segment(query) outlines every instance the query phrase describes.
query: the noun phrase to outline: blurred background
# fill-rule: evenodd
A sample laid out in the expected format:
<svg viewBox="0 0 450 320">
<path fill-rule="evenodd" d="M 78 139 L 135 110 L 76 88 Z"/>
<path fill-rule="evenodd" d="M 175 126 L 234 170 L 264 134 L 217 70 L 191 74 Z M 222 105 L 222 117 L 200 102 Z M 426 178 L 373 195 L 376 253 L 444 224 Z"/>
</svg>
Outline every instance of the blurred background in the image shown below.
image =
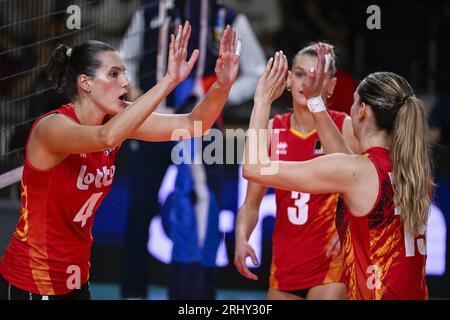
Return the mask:
<svg viewBox="0 0 450 320">
<path fill-rule="evenodd" d="M 427 273 L 431 297 L 437 299 L 450 299 L 449 238 L 447 231 L 450 221 L 450 62 L 450 1 L 305 0 L 236 0 L 212 1 L 216 4 L 231 6 L 239 13 L 246 16 L 254 35 L 266 58 L 281 48 L 290 61 L 299 49 L 313 41 L 327 41 L 335 45 L 338 59 L 337 64 L 343 83 L 356 83 L 370 73 L 377 71 L 391 71 L 404 76 L 414 88 L 417 95 L 426 102 L 433 145 L 434 174 L 437 186 L 428 231 L 428 250 Z M 30 128 L 36 118 L 68 101 L 67 96 L 54 90 L 45 73 L 46 62 L 58 42 L 73 46 L 87 39 L 101 40 L 123 50 L 128 38 L 138 35 L 129 31 L 136 13 L 143 8 L 148 8 L 158 1 L 157 19 L 138 32 L 144 33 L 151 28 L 161 38 L 165 20 L 169 26 L 176 21 L 173 1 L 115 0 L 0 0 L 0 257 L 11 236 L 20 211 L 20 175 L 26 139 Z M 240 276 L 233 266 L 235 216 L 245 194 L 246 184 L 241 175 L 239 163 L 224 164 L 220 190 L 222 205 L 218 221 L 220 241 L 216 259 L 217 299 L 264 299 L 267 287 L 271 256 L 271 238 L 275 214 L 274 192 L 269 191 L 262 203 L 259 222 L 253 235 L 252 242 L 259 256 L 260 265 L 252 270 L 261 278 L 258 282 L 252 282 Z M 130 152 L 122 152 L 119 156 L 114 187 L 96 214 L 93 231 L 94 241 L 91 266 L 92 295 L 94 299 L 120 299 L 120 281 L 123 276 L 124 238 L 128 209 L 130 205 Z M 149 299 L 166 299 L 168 278 L 167 265 L 171 259 L 172 242 L 159 213 L 154 213 L 148 226 L 149 236 L 146 244 L 148 255 L 145 265 L 149 272 Z M 248 98 L 226 106 L 222 116 L 222 128 L 247 128 L 252 106 L 252 98 Z M 169 166 L 157 197 L 162 205 L 174 187 L 177 167 Z M 150 52 L 159 53 L 158 41 L 153 39 L 146 48 L 125 59 L 127 66 Z M 289 95 L 284 95 L 273 107 L 273 114 L 285 112 L 290 104 Z M 374 25 L 374 11 L 367 10 L 373 4 L 379 8 L 379 26 Z M 157 63 L 145 73 L 147 77 L 158 77 Z M 244 136 L 224 137 L 236 143 L 237 149 Z"/>
</svg>

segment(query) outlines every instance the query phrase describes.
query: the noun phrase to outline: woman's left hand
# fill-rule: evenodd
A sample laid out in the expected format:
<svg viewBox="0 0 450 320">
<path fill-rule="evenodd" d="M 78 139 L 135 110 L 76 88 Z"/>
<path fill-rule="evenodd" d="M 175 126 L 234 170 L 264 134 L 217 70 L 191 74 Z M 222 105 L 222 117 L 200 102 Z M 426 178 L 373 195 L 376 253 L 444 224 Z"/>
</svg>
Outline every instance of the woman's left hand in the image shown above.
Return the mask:
<svg viewBox="0 0 450 320">
<path fill-rule="evenodd" d="M 254 101 L 260 101 L 264 103 L 272 104 L 275 100 L 279 98 L 284 91 L 286 87 L 286 80 L 288 72 L 288 64 L 286 56 L 281 51 L 276 52 L 274 57 L 270 58 L 266 65 L 266 69 L 259 79 L 255 92 L 254 97 Z"/>
<path fill-rule="evenodd" d="M 190 38 L 191 32 L 191 27 L 188 21 L 186 21 L 183 27 L 180 24 L 176 37 L 172 33 L 170 43 L 168 61 L 167 71 L 167 75 L 171 81 L 177 84 L 181 82 L 187 78 L 191 71 L 199 55 L 199 49 L 194 50 L 189 60 L 186 62 L 187 56 L 188 43 Z"/>
<path fill-rule="evenodd" d="M 220 42 L 219 56 L 216 62 L 215 69 L 215 73 L 217 78 L 217 82 L 220 86 L 225 87 L 231 87 L 235 80 L 236 80 L 239 68 L 240 59 L 239 54 L 235 52 L 236 48 L 236 31 L 228 25 L 223 32 Z"/>
</svg>

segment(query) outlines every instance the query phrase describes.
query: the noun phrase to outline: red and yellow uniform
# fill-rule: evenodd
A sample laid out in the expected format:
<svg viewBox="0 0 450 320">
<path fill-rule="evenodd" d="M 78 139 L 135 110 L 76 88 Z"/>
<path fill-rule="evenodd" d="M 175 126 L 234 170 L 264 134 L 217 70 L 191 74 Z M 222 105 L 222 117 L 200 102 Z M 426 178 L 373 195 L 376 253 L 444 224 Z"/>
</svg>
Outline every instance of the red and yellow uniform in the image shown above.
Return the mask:
<svg viewBox="0 0 450 320">
<path fill-rule="evenodd" d="M 338 194 L 310 194 L 276 189 L 276 195 L 277 211 L 273 239 L 273 251 L 270 281 L 270 287 L 276 289 L 284 291 L 292 291 L 310 288 L 318 285 L 341 281 L 342 271 L 342 263 L 340 255 L 334 259 L 326 256 L 326 250 L 331 240 L 337 233 L 335 226 L 335 215 L 338 198 Z M 270 152 L 273 158 L 279 157 L 279 160 L 288 161 L 306 161 L 320 156 L 324 154 L 316 129 L 304 136 L 292 128 L 290 121 L 292 112 L 274 117 Z M 344 113 L 328 110 L 330 115 L 337 126 L 341 131 L 345 117 Z"/>
<path fill-rule="evenodd" d="M 425 227 L 421 236 L 414 237 L 406 230 L 393 200 L 394 194 L 391 179 L 392 168 L 389 151 L 379 146 L 368 150 L 364 153 L 373 163 L 378 173 L 380 185 L 377 199 L 371 211 L 363 217 L 354 217 L 340 198 L 337 212 L 336 223 L 341 241 L 342 253 L 344 261 L 344 275 L 349 299 L 428 299 L 428 291 L 425 278 L 426 247 L 425 238 Z"/>
<path fill-rule="evenodd" d="M 21 214 L 15 231 L 0 264 L 0 273 L 9 283 L 22 290 L 42 295 L 61 295 L 69 292 L 88 281 L 89 275 L 89 263 L 92 240 L 91 230 L 95 211 L 111 188 L 115 169 L 114 163 L 117 149 L 91 153 L 71 154 L 59 164 L 48 170 L 39 170 L 33 167 L 26 154 L 21 185 Z M 71 105 L 65 105 L 43 116 L 56 113 L 63 114 L 80 123 Z M 33 124 L 32 131 L 42 116 Z"/>
</svg>

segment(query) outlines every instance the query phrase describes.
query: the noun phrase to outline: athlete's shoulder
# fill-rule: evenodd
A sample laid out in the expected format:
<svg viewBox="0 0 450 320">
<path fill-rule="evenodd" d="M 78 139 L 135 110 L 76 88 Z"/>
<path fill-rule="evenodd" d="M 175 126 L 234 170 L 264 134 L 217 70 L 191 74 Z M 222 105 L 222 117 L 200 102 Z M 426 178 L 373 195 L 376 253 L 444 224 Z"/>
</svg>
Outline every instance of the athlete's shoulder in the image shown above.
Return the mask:
<svg viewBox="0 0 450 320">
<path fill-rule="evenodd" d="M 290 126 L 290 117 L 292 113 L 291 111 L 285 113 L 276 115 L 272 120 L 273 120 L 273 128 L 289 128 Z"/>
<path fill-rule="evenodd" d="M 67 116 L 75 120 L 77 120 L 77 117 L 74 109 L 72 104 L 65 104 L 54 110 L 49 113 L 60 114 L 62 114 Z"/>
<path fill-rule="evenodd" d="M 337 126 L 342 133 L 343 129 L 343 124 L 345 120 L 348 116 L 345 112 L 336 111 L 336 110 L 327 109 L 329 114 L 333 121 Z"/>
<path fill-rule="evenodd" d="M 347 113 L 330 109 L 328 109 L 328 113 L 329 113 L 333 120 L 341 119 L 342 120 L 346 118 L 348 116 Z"/>
<path fill-rule="evenodd" d="M 76 115 L 72 104 L 64 104 L 66 105 L 62 105 L 58 108 L 52 110 L 44 114 L 38 118 L 35 122 L 36 125 L 40 120 L 41 120 L 51 115 L 63 114 L 75 120 L 76 120 Z"/>
<path fill-rule="evenodd" d="M 374 163 L 376 167 L 383 170 L 384 171 L 389 172 L 391 169 L 392 163 L 391 165 L 390 151 L 387 149 L 383 147 L 372 147 L 364 152 L 363 154 Z"/>
</svg>

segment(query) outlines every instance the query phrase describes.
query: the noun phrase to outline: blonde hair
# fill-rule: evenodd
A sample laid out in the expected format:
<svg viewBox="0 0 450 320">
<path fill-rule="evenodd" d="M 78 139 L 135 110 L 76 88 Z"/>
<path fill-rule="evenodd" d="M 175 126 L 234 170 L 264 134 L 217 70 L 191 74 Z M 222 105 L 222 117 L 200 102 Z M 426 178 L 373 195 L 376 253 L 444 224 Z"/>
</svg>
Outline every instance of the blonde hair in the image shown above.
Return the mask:
<svg viewBox="0 0 450 320">
<path fill-rule="evenodd" d="M 329 70 L 328 72 L 331 78 L 335 76 L 337 70 L 336 65 L 336 57 L 335 50 L 334 46 L 330 44 L 325 42 L 320 42 L 328 49 L 328 53 L 330 57 L 330 63 Z M 312 56 L 317 57 L 317 55 L 316 46 L 320 43 L 318 42 L 316 43 L 312 43 L 298 51 L 294 57 L 292 61 L 292 66 L 294 66 L 298 58 L 302 55 L 308 55 Z"/>
<path fill-rule="evenodd" d="M 360 103 L 364 102 L 370 106 L 374 113 L 378 128 L 386 131 L 390 137 L 390 150 L 394 179 L 394 203 L 400 210 L 400 214 L 407 229 L 416 237 L 427 223 L 429 207 L 431 202 L 429 188 L 433 185 L 428 136 L 428 129 L 423 102 L 414 96 L 413 90 L 407 81 L 401 76 L 388 72 L 371 73 L 359 85 L 357 91 L 360 97 Z"/>
</svg>

